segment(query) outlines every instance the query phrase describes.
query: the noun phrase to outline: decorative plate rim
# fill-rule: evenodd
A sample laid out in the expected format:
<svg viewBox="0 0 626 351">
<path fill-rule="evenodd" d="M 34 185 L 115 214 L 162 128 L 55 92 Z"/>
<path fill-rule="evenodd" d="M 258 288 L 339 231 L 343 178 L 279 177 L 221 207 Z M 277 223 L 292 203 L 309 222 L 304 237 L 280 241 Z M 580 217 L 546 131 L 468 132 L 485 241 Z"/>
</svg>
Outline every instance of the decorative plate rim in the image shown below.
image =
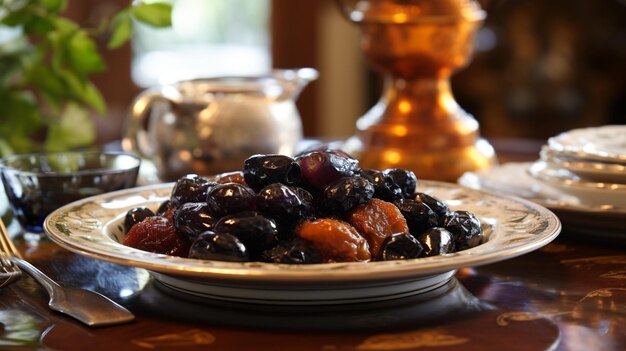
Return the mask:
<svg viewBox="0 0 626 351">
<path fill-rule="evenodd" d="M 518 192 L 508 192 L 503 189 L 486 186 L 484 177 L 486 172 L 491 171 L 481 171 L 479 172 L 467 172 L 458 179 L 458 183 L 462 186 L 477 190 L 484 190 L 522 198 L 536 203 L 558 213 L 565 211 L 569 213 L 583 215 L 599 215 L 614 218 L 626 219 L 626 207 L 618 207 L 607 205 L 591 205 L 572 203 L 554 198 L 526 196 L 522 195 Z M 521 171 L 526 172 L 527 177 L 534 182 L 541 183 L 541 185 L 552 188 L 553 187 L 549 184 L 531 176 L 527 170 L 534 162 L 510 162 L 502 164 L 491 170 L 492 171 L 497 168 L 508 167 L 515 167 L 515 171 Z"/>
<path fill-rule="evenodd" d="M 622 164 L 626 163 L 626 154 L 620 154 L 608 151 L 593 149 L 588 149 L 581 145 L 575 145 L 567 140 L 584 133 L 596 133 L 611 129 L 620 129 L 622 134 L 626 132 L 626 125 L 604 125 L 604 126 L 573 129 L 562 133 L 553 137 L 549 138 L 547 143 L 549 148 L 557 153 L 576 158 L 589 159 L 603 162 L 616 163 Z"/>
<path fill-rule="evenodd" d="M 303 283 L 338 282 L 369 282 L 416 278 L 454 270 L 464 267 L 483 265 L 512 258 L 540 248 L 556 238 L 561 230 L 561 223 L 556 215 L 544 207 L 523 198 L 463 187 L 457 184 L 432 181 L 420 181 L 420 189 L 431 189 L 453 193 L 462 197 L 474 195 L 481 199 L 481 203 L 493 202 L 518 208 L 518 213 L 509 213 L 510 216 L 519 215 L 519 224 L 496 223 L 488 241 L 474 248 L 447 255 L 397 261 L 357 263 L 330 263 L 307 265 L 295 265 L 252 262 L 241 263 L 190 259 L 146 252 L 125 246 L 109 237 L 107 231 L 112 222 L 118 221 L 128 209 L 143 204 L 151 204 L 155 207 L 168 197 L 173 183 L 152 185 L 122 190 L 86 198 L 61 207 L 49 215 L 44 222 L 44 229 L 50 239 L 66 249 L 85 256 L 122 265 L 137 267 L 170 275 L 201 280 L 219 281 Z M 541 219 L 542 223 L 534 223 L 534 228 L 522 221 L 531 215 Z M 483 220 L 487 222 L 493 217 L 487 217 Z M 98 217 L 103 212 L 107 215 Z"/>
<path fill-rule="evenodd" d="M 603 191 L 611 191 L 626 192 L 626 184 L 607 182 L 596 182 L 587 180 L 583 180 L 577 175 L 566 169 L 560 169 L 552 167 L 548 162 L 541 160 L 533 162 L 528 171 L 530 175 L 538 179 L 554 185 L 575 188 Z"/>
<path fill-rule="evenodd" d="M 567 169 L 573 173 L 586 173 L 610 176 L 619 175 L 623 175 L 626 180 L 626 165 L 611 163 L 599 162 L 595 160 L 587 160 L 569 157 L 566 155 L 560 155 L 554 151 L 544 146 L 540 153 L 541 159 L 549 163 L 552 163 L 562 168 Z"/>
</svg>

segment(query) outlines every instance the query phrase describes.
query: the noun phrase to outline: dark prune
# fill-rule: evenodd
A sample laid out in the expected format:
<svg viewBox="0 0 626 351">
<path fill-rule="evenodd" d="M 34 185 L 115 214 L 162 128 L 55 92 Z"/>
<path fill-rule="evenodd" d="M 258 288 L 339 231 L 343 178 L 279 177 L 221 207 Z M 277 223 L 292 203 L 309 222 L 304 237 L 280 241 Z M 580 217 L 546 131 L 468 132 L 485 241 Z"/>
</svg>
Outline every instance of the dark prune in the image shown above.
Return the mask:
<svg viewBox="0 0 626 351">
<path fill-rule="evenodd" d="M 301 200 L 302 204 L 301 218 L 307 218 L 313 216 L 315 212 L 315 200 L 312 194 L 306 190 L 300 187 L 291 187 L 291 188 L 299 198 Z"/>
<path fill-rule="evenodd" d="M 208 205 L 204 202 L 190 202 L 182 205 L 174 212 L 174 224 L 179 234 L 184 235 L 193 240 L 201 233 L 212 229 L 217 219 L 212 214 Z"/>
<path fill-rule="evenodd" d="M 205 201 L 210 186 L 215 183 L 210 182 L 206 179 L 200 177 L 194 174 L 191 174 L 179 179 L 174 186 L 171 195 L 172 204 L 176 207 L 188 202 L 201 202 Z"/>
<path fill-rule="evenodd" d="M 125 233 L 128 233 L 132 227 L 134 225 L 142 221 L 146 218 L 150 217 L 155 216 L 154 212 L 146 207 L 136 207 L 138 208 L 133 208 L 127 212 L 124 221 L 124 225 Z"/>
<path fill-rule="evenodd" d="M 382 243 L 379 253 L 378 260 L 382 260 L 384 261 L 417 258 L 421 256 L 424 250 L 420 242 L 411 235 L 407 233 L 397 233 L 387 237 Z"/>
<path fill-rule="evenodd" d="M 390 176 L 385 174 L 381 171 L 368 169 L 363 169 L 360 171 L 361 177 L 362 176 L 368 180 L 373 184 L 375 192 L 374 197 L 385 201 L 392 202 L 402 199 L 403 197 L 402 189 L 396 184 Z"/>
<path fill-rule="evenodd" d="M 249 260 L 248 251 L 242 242 L 236 237 L 228 233 L 217 233 L 210 231 L 199 234 L 197 239 L 193 242 L 189 251 L 189 257 L 198 259 L 213 260 L 236 262 L 245 262 Z"/>
<path fill-rule="evenodd" d="M 392 179 L 394 183 L 398 185 L 402 191 L 402 193 L 404 198 L 413 198 L 417 184 L 417 178 L 413 171 L 399 168 L 389 168 L 391 169 L 386 169 L 383 173 L 387 175 Z"/>
<path fill-rule="evenodd" d="M 456 249 L 453 236 L 448 230 L 439 227 L 435 227 L 429 229 L 418 237 L 418 241 L 421 243 L 424 250 L 424 255 L 427 257 L 440 255 L 455 252 Z"/>
<path fill-rule="evenodd" d="M 302 176 L 306 184 L 317 190 L 321 190 L 331 183 L 347 176 L 352 176 L 358 169 L 358 161 L 344 153 L 334 153 L 330 152 L 314 151 L 296 158 L 302 169 Z"/>
<path fill-rule="evenodd" d="M 338 141 L 338 142 L 325 143 L 319 142 L 315 142 L 304 149 L 300 151 L 296 154 L 296 158 L 303 156 L 312 152 L 325 152 L 335 154 L 340 156 L 350 158 L 354 158 L 344 151 L 341 150 L 342 142 Z"/>
<path fill-rule="evenodd" d="M 271 219 L 265 217 L 258 212 L 252 211 L 247 212 L 243 212 L 221 218 L 216 224 L 213 231 L 220 234 L 227 233 L 236 236 L 246 247 L 251 257 L 255 258 L 264 250 L 268 249 L 276 244 L 278 231 L 276 223 Z"/>
<path fill-rule="evenodd" d="M 410 199 L 403 199 L 393 203 L 398 207 L 398 208 L 406 220 L 410 233 L 416 237 L 431 227 L 437 226 L 438 222 L 438 216 L 430 207 L 423 203 Z"/>
<path fill-rule="evenodd" d="M 165 200 L 159 207 L 157 210 L 156 214 L 157 216 L 161 216 L 165 214 L 166 212 L 174 207 L 173 203 L 169 200 Z"/>
<path fill-rule="evenodd" d="M 224 184 L 218 184 L 212 187 L 207 196 L 206 201 L 210 209 L 218 218 L 226 215 L 244 211 L 254 210 L 256 206 L 256 194 L 249 188 L 238 183 L 226 183 Z"/>
<path fill-rule="evenodd" d="M 443 227 L 452 234 L 454 238 L 456 248 L 458 251 L 468 249 L 478 245 L 482 239 L 482 229 L 480 221 L 474 214 L 466 211 L 451 211 L 446 216 L 443 222 Z"/>
<path fill-rule="evenodd" d="M 300 166 L 293 158 L 283 155 L 254 155 L 244 161 L 243 175 L 246 182 L 253 190 L 258 191 L 267 186 L 274 183 L 281 183 L 285 185 L 295 185 L 299 183 L 301 178 L 301 170 Z"/>
<path fill-rule="evenodd" d="M 267 214 L 272 218 L 279 222 L 294 222 L 304 217 L 311 216 L 311 210 L 309 202 L 308 204 L 309 199 L 302 199 L 294 188 L 278 183 L 274 183 L 261 190 L 257 195 L 257 209 Z"/>
<path fill-rule="evenodd" d="M 439 219 L 439 226 L 443 225 L 442 221 L 443 221 L 445 217 L 449 210 L 447 205 L 439 199 L 433 196 L 421 192 L 417 192 L 415 196 L 415 201 L 424 203 L 434 211 L 437 215 Z"/>
<path fill-rule="evenodd" d="M 298 264 L 309 264 L 320 263 L 322 262 L 320 254 L 315 248 L 302 240 L 296 239 L 291 241 L 283 243 L 263 252 L 261 259 L 266 262 L 275 263 Z"/>
<path fill-rule="evenodd" d="M 365 178 L 358 176 L 349 177 L 343 178 L 327 186 L 318 198 L 318 204 L 321 212 L 328 214 L 339 214 L 347 212 L 351 210 L 355 207 L 366 202 L 373 197 L 374 191 L 373 185 Z"/>
</svg>

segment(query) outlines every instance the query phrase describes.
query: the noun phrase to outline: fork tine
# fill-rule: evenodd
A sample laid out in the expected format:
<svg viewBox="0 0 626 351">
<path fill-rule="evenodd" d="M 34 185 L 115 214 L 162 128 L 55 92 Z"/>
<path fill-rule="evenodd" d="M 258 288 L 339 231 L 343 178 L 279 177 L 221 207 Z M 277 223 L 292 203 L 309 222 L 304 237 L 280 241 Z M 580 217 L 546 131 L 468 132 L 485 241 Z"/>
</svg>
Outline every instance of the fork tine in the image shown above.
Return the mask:
<svg viewBox="0 0 626 351">
<path fill-rule="evenodd" d="M 22 257 L 9 236 L 8 232 L 2 218 L 0 218 L 0 244 L 2 247 L 2 251 L 8 255 L 12 255 L 20 258 Z"/>
<path fill-rule="evenodd" d="M 0 219 L 0 245 L 2 246 L 2 250 L 0 250 L 0 267 L 2 267 L 2 271 L 0 271 L 0 288 L 10 284 L 13 282 L 18 280 L 21 276 L 21 270 L 10 260 L 9 255 L 13 255 L 16 251 L 19 254 L 10 240 L 9 241 L 8 233 L 1 218 Z"/>
<path fill-rule="evenodd" d="M 7 267 L 13 264 L 9 259 L 4 252 L 0 252 L 0 265 L 4 270 L 4 271 L 8 273 Z"/>
<path fill-rule="evenodd" d="M 3 270 L 0 270 L 0 288 L 10 284 L 16 281 L 20 278 L 22 274 L 20 269 L 12 262 L 8 258 L 5 253 L 0 251 L 0 266 Z"/>
<path fill-rule="evenodd" d="M 5 241 L 4 236 L 4 234 L 6 230 L 6 228 L 1 218 L 0 219 L 0 246 L 1 251 L 7 253 L 7 254 L 11 252 L 11 249 Z"/>
<path fill-rule="evenodd" d="M 12 271 L 12 267 L 13 263 L 8 259 L 4 253 L 5 252 L 0 252 L 0 266 L 2 269 L 2 271 L 0 271 L 0 274 L 10 274 Z"/>
</svg>

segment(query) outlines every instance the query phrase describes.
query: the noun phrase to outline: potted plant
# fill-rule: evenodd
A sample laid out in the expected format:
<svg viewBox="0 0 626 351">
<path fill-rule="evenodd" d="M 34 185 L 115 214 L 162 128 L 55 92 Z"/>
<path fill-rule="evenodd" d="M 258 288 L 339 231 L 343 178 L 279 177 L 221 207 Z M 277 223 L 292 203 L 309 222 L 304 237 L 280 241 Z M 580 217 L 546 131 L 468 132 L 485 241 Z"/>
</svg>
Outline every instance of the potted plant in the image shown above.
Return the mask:
<svg viewBox="0 0 626 351">
<path fill-rule="evenodd" d="M 104 115 L 106 105 L 98 89 L 89 79 L 91 74 L 107 69 L 105 63 L 98 51 L 93 38 L 106 32 L 110 33 L 108 47 L 114 49 L 121 46 L 132 36 L 132 21 L 140 21 L 157 27 L 169 26 L 171 22 L 171 5 L 166 3 L 149 3 L 139 2 L 124 9 L 111 18 L 106 20 L 97 28 L 83 28 L 63 15 L 68 0 L 2 0 L 0 7 L 0 155 L 38 151 L 58 151 L 87 146 L 94 142 L 95 132 L 90 116 L 93 112 Z"/>
<path fill-rule="evenodd" d="M 114 49 L 123 45 L 132 35 L 133 22 L 137 21 L 158 27 L 171 26 L 171 5 L 163 2 L 136 2 L 107 19 L 97 28 L 84 28 L 64 15 L 68 0 L 0 0 L 0 158 L 15 153 L 51 151 L 60 151 L 91 146 L 95 139 L 95 131 L 91 116 L 95 114 L 105 115 L 106 104 L 98 89 L 89 79 L 92 74 L 106 69 L 106 64 L 98 51 L 93 37 L 104 34 L 109 34 L 108 48 Z M 4 192 L 0 190 L 0 214 L 7 213 Z"/>
</svg>

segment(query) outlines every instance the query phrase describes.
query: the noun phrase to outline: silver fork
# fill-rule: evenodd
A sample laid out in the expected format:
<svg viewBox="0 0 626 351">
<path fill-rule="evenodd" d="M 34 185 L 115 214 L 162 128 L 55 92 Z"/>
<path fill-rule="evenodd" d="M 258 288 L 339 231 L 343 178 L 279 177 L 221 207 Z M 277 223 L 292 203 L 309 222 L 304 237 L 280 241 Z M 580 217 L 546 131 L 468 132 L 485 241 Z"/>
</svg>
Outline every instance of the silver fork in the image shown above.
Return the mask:
<svg viewBox="0 0 626 351">
<path fill-rule="evenodd" d="M 3 253 L 5 252 L 0 251 L 0 288 L 10 284 L 20 279 L 22 273 L 20 269 Z"/>
<path fill-rule="evenodd" d="M 134 319 L 134 315 L 122 306 L 100 294 L 89 290 L 64 286 L 58 284 L 20 256 L 18 251 L 9 236 L 5 226 L 0 218 L 0 246 L 6 255 L 0 254 L 4 263 L 5 259 L 12 262 L 30 275 L 45 288 L 49 295 L 50 299 L 48 305 L 52 309 L 70 316 L 88 325 L 93 327 L 114 325 L 129 322 Z"/>
</svg>

